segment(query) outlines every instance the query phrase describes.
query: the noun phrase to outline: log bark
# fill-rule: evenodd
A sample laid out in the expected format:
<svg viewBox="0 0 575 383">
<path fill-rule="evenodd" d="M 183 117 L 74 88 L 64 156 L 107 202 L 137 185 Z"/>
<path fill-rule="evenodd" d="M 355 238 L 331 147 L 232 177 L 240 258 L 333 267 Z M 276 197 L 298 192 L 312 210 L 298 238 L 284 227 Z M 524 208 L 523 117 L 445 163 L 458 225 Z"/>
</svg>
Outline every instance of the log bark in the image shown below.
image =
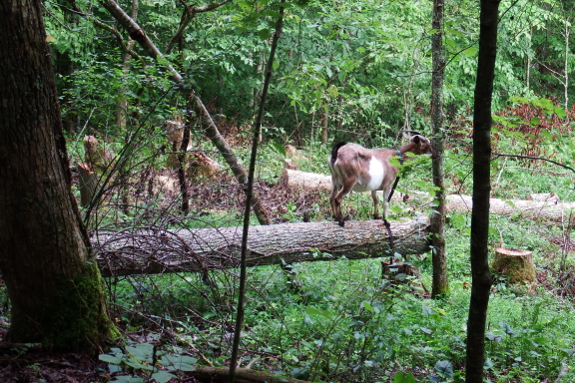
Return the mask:
<svg viewBox="0 0 575 383">
<path fill-rule="evenodd" d="M 490 214 L 509 215 L 515 214 L 525 218 L 541 218 L 556 222 L 561 222 L 569 218 L 569 211 L 575 209 L 575 203 L 556 203 L 554 199 L 549 199 L 545 201 L 529 200 L 512 200 L 508 201 L 494 198 L 490 198 L 489 209 Z M 449 195 L 447 198 L 447 211 L 453 211 L 470 212 L 471 210 L 473 201 L 471 196 L 459 195 Z"/>
<path fill-rule="evenodd" d="M 406 219 L 401 222 L 391 222 L 393 252 L 390 251 L 390 239 L 381 220 L 348 221 L 344 229 L 335 222 L 297 223 L 256 226 L 250 228 L 248 240 L 247 266 L 255 266 L 308 261 L 331 260 L 344 256 L 349 259 L 373 258 L 387 256 L 397 253 L 404 255 L 419 254 L 429 251 L 428 234 L 428 218 L 417 220 Z M 94 246 L 98 254 L 98 262 L 103 276 L 176 272 L 194 272 L 225 268 L 234 268 L 239 266 L 242 231 L 241 226 L 215 229 L 165 230 L 144 230 L 101 234 L 94 238 Z"/>
<path fill-rule="evenodd" d="M 237 383 L 305 383 L 308 381 L 285 377 L 246 368 L 236 368 L 235 381 Z M 226 367 L 198 367 L 193 373 L 194 377 L 202 382 L 227 383 L 229 376 L 229 369 Z"/>
</svg>

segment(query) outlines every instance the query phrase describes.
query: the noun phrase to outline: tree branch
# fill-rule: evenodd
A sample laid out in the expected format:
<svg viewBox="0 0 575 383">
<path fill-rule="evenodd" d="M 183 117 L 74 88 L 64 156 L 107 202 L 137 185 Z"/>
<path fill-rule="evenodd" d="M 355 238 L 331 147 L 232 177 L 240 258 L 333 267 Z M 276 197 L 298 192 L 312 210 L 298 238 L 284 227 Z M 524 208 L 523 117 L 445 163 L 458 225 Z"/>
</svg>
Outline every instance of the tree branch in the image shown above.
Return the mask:
<svg viewBox="0 0 575 383">
<path fill-rule="evenodd" d="M 179 28 L 170 40 L 166 48 L 165 53 L 166 55 L 170 54 L 173 48 L 183 35 L 186 28 L 195 16 L 197 12 L 198 13 L 207 12 L 213 10 L 222 6 L 232 1 L 230 0 L 225 0 L 219 3 L 212 3 L 205 6 L 197 7 L 193 6 L 196 5 L 188 6 L 183 0 L 179 0 L 185 8 L 182 16 Z"/>
<path fill-rule="evenodd" d="M 145 59 L 136 52 L 129 48 L 129 47 L 125 42 L 121 34 L 117 29 L 113 28 L 102 22 L 94 18 L 93 22 L 96 26 L 105 30 L 113 34 L 116 38 L 120 46 L 123 51 L 141 62 L 144 67 L 147 65 Z"/>
<path fill-rule="evenodd" d="M 492 154 L 496 157 L 492 159 L 494 160 L 500 157 L 520 158 L 524 159 L 539 160 L 549 162 L 569 170 L 575 173 L 575 169 L 571 167 L 550 159 L 542 157 L 523 155 L 508 154 L 500 153 L 494 153 Z"/>
</svg>

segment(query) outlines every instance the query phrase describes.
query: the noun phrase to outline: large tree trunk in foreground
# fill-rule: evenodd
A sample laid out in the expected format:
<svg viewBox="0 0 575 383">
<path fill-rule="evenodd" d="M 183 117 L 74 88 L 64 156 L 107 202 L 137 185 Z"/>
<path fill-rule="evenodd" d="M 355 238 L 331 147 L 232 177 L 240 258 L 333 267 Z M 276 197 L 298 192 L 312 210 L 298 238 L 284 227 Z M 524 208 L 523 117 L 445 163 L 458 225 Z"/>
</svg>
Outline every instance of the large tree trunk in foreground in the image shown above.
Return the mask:
<svg viewBox="0 0 575 383">
<path fill-rule="evenodd" d="M 484 374 L 485 330 L 487 312 L 492 281 L 488 263 L 488 239 L 489 225 L 490 181 L 491 139 L 491 108 L 496 52 L 499 0 L 481 0 L 479 48 L 476 83 L 474 97 L 473 152 L 473 204 L 471 222 L 471 229 L 470 250 L 472 283 L 467 330 L 466 367 L 466 383 L 482 383 Z"/>
<path fill-rule="evenodd" d="M 242 232 L 241 226 L 228 228 L 163 231 L 140 231 L 133 233 L 118 232 L 99 236 L 99 240 L 94 242 L 99 254 L 98 263 L 104 276 L 192 271 L 201 271 L 239 266 Z M 307 261 L 330 260 L 343 256 L 349 259 L 357 259 L 390 256 L 390 241 L 381 219 L 369 221 L 348 221 L 344 229 L 334 222 L 301 223 L 255 226 L 250 228 L 247 247 L 247 266 L 256 266 Z M 404 222 L 391 222 L 393 253 L 399 253 L 403 255 L 420 254 L 429 250 L 427 220 L 418 221 L 408 220 Z"/>
<path fill-rule="evenodd" d="M 43 24 L 41 2 L 37 0 L 5 0 L 0 5 L 0 40 L 4 46 L 0 59 L 0 87 L 3 99 L 0 106 L 0 266 L 11 302 L 11 326 L 8 333 L 9 340 L 24 342 L 41 342 L 59 349 L 70 350 L 92 347 L 117 332 L 108 316 L 100 275 L 89 249 L 90 241 L 80 219 L 80 215 L 71 188 L 71 178 L 49 49 Z"/>
</svg>

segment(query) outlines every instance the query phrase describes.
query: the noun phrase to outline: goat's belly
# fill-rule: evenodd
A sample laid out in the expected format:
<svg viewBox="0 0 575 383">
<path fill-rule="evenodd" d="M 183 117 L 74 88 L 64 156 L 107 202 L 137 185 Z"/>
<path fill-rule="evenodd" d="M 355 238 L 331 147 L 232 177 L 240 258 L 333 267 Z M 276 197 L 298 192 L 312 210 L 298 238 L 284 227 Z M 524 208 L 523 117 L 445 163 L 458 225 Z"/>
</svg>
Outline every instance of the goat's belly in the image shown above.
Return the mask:
<svg viewBox="0 0 575 383">
<path fill-rule="evenodd" d="M 383 166 L 380 161 L 372 157 L 370 162 L 369 173 L 369 178 L 360 178 L 354 186 L 353 190 L 357 192 L 362 192 L 376 190 L 380 189 L 384 178 L 385 174 Z"/>
</svg>

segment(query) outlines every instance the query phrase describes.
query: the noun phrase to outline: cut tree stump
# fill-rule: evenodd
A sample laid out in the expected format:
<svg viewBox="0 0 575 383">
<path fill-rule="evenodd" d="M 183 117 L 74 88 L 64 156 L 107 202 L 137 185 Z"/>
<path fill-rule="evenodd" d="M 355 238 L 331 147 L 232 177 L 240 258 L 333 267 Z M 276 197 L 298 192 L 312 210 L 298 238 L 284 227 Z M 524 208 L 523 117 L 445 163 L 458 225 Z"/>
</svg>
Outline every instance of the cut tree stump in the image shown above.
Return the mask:
<svg viewBox="0 0 575 383">
<path fill-rule="evenodd" d="M 76 163 L 79 177 L 78 188 L 80 192 L 81 207 L 87 207 L 92 200 L 97 190 L 98 186 L 98 176 L 92 171 L 87 163 Z"/>
<path fill-rule="evenodd" d="M 525 283 L 530 283 L 536 281 L 536 276 L 534 264 L 531 251 L 502 248 L 496 248 L 496 254 L 491 266 L 492 270 L 506 276 L 508 282 L 512 284 Z"/>
<path fill-rule="evenodd" d="M 407 219 L 400 222 L 391 222 L 393 254 L 390 250 L 390 240 L 382 220 L 358 221 L 348 221 L 344 229 L 335 222 L 292 223 L 249 227 L 247 265 L 251 267 L 255 266 L 310 261 L 331 260 L 343 257 L 351 259 L 376 258 L 398 253 L 404 256 L 424 253 L 429 250 L 427 217 L 422 217 L 417 220 Z M 204 272 L 208 270 L 239 267 L 242 232 L 242 227 L 229 227 L 227 228 L 176 230 L 142 230 L 99 234 L 93 238 L 92 243 L 98 255 L 97 259 L 103 276 L 181 272 Z"/>
</svg>

